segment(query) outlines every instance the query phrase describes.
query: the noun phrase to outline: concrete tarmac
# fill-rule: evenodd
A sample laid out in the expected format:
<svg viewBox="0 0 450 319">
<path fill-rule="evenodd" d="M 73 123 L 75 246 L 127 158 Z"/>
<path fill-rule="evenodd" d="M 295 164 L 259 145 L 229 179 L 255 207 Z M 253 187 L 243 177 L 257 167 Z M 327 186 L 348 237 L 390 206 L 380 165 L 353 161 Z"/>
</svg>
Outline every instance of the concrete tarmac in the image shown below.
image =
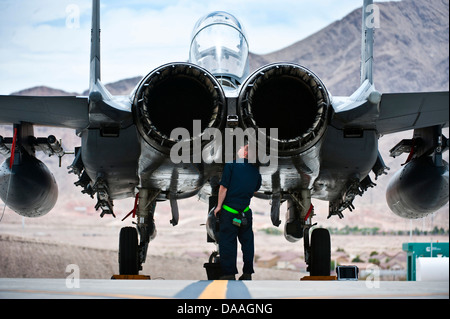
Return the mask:
<svg viewBox="0 0 450 319">
<path fill-rule="evenodd" d="M 82 279 L 78 281 L 70 279 L 48 279 L 0 278 L 0 299 L 89 299 L 93 298 L 106 299 L 245 299 L 418 299 L 449 299 L 449 282 L 377 281 L 281 281 L 225 281 L 217 280 L 213 281 L 205 280 L 198 281 L 186 280 L 106 280 Z"/>
</svg>

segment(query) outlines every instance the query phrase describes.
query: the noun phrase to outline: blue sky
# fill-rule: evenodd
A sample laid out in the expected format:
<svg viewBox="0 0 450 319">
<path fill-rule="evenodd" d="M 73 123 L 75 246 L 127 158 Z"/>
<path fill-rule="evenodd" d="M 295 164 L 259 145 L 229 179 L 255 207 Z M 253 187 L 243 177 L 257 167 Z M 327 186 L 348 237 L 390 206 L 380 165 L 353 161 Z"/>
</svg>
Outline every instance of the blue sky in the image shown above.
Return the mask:
<svg viewBox="0 0 450 319">
<path fill-rule="evenodd" d="M 146 74 L 160 65 L 169 62 L 187 60 L 191 32 L 196 21 L 205 14 L 218 10 L 228 11 L 237 17 L 245 27 L 250 45 L 250 51 L 261 54 L 275 51 L 302 39 L 344 16 L 362 5 L 363 0 L 317 0 L 313 1 L 299 0 L 217 0 L 211 1 L 189 0 L 131 0 L 125 1 L 105 0 L 101 2 L 102 82 L 107 83 L 134 76 Z M 81 92 L 88 88 L 91 9 L 91 0 L 0 0 L 0 94 L 9 94 L 15 91 L 39 85 L 44 85 L 72 92 Z"/>
</svg>

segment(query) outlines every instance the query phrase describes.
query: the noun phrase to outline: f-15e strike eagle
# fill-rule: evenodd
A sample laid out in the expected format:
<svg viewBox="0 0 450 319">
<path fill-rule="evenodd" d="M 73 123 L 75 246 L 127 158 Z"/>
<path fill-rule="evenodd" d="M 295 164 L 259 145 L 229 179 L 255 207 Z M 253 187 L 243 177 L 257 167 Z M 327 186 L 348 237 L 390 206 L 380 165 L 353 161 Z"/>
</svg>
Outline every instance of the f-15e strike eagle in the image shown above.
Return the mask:
<svg viewBox="0 0 450 319">
<path fill-rule="evenodd" d="M 275 128 L 278 135 L 267 134 L 257 140 L 258 148 L 275 151 L 275 163 L 257 162 L 262 178 L 262 186 L 256 196 L 271 201 L 271 221 L 276 226 L 280 225 L 280 203 L 287 201 L 287 212 L 284 230 L 286 239 L 294 243 L 304 237 L 305 257 L 311 275 L 330 275 L 330 236 L 328 230 L 317 228 L 310 233 L 313 216 L 312 198 L 329 201 L 329 215 L 342 217 L 345 209 L 353 209 L 353 199 L 375 185 L 369 176 L 371 172 L 377 177 L 386 173 L 387 168 L 378 150 L 378 140 L 382 135 L 413 129 L 412 139 L 400 141 L 391 151 L 392 156 L 409 152 L 408 161 L 393 177 L 387 189 L 387 203 L 394 213 L 405 218 L 421 218 L 437 210 L 449 201 L 449 165 L 442 158 L 442 153 L 448 150 L 448 141 L 441 130 L 449 124 L 449 92 L 399 93 L 384 94 L 376 90 L 373 80 L 373 55 L 374 13 L 372 1 L 365 0 L 362 9 L 362 45 L 360 86 L 350 97 L 332 97 L 322 82 L 312 71 L 301 65 L 281 62 L 267 65 L 250 74 L 248 61 L 249 47 L 241 23 L 231 14 L 224 12 L 211 13 L 198 21 L 192 34 L 189 62 L 168 63 L 155 69 L 142 79 L 130 96 L 112 96 L 100 80 L 100 0 L 93 0 L 89 96 L 50 97 L 0 96 L 0 123 L 15 125 L 11 137 L 0 137 L 0 153 L 7 157 L 0 169 L 0 197 L 6 205 L 19 214 L 28 217 L 42 216 L 52 209 L 57 199 L 58 190 L 55 180 L 45 164 L 35 157 L 36 150 L 60 157 L 65 153 L 56 137 L 36 138 L 33 133 L 33 125 L 55 126 L 74 129 L 82 142 L 69 169 L 80 178 L 75 184 L 83 188 L 83 193 L 97 198 L 96 209 L 101 209 L 101 215 L 114 214 L 112 201 L 129 197 L 135 198 L 136 227 L 122 227 L 119 242 L 119 269 L 121 274 L 137 274 L 145 261 L 149 242 L 156 236 L 154 214 L 158 201 L 170 201 L 173 226 L 177 225 L 179 216 L 177 201 L 197 195 L 209 196 L 209 209 L 217 204 L 218 186 L 226 153 L 216 148 L 226 143 L 211 143 L 211 130 L 220 133 Z M 171 157 L 171 151 L 181 143 L 188 155 L 175 162 Z M 208 222 L 208 241 L 215 241 L 213 222 Z M 177 128 L 188 134 L 183 139 L 171 133 Z"/>
</svg>

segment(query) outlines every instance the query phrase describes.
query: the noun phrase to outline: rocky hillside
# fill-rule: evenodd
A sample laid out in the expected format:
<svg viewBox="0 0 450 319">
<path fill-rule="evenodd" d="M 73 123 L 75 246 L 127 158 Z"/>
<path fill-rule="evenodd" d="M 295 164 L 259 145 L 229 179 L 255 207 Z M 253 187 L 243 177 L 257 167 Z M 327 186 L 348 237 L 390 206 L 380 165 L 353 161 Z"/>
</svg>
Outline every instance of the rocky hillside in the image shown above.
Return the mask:
<svg viewBox="0 0 450 319">
<path fill-rule="evenodd" d="M 403 92 L 449 90 L 449 0 L 404 0 L 403 1 L 377 3 L 380 13 L 380 28 L 376 29 L 374 49 L 374 79 L 378 90 L 382 92 Z M 356 9 L 341 20 L 335 22 L 306 38 L 284 49 L 265 55 L 250 54 L 250 65 L 252 71 L 266 64 L 279 61 L 292 62 L 306 66 L 319 76 L 333 95 L 349 95 L 358 87 L 361 45 L 361 9 Z M 106 85 L 112 94 L 119 95 L 129 94 L 142 77 L 137 76 Z M 34 95 L 58 95 L 75 94 L 43 87 L 38 87 L 18 92 L 15 94 Z M 86 91 L 77 95 L 88 95 Z"/>
<path fill-rule="evenodd" d="M 404 0 L 400 2 L 388 2 L 378 3 L 380 11 L 380 27 L 375 32 L 374 55 L 374 79 L 377 89 L 383 92 L 405 92 L 443 90 L 449 90 L 449 0 L 422 1 L 418 0 Z M 262 56 L 253 55 L 251 60 L 253 69 L 270 62 L 283 61 L 299 63 L 309 68 L 320 77 L 333 95 L 349 95 L 359 86 L 359 75 L 361 44 L 361 10 L 357 9 L 342 19 L 331 24 L 327 27 L 303 40 L 296 43 L 284 49 Z"/>
</svg>

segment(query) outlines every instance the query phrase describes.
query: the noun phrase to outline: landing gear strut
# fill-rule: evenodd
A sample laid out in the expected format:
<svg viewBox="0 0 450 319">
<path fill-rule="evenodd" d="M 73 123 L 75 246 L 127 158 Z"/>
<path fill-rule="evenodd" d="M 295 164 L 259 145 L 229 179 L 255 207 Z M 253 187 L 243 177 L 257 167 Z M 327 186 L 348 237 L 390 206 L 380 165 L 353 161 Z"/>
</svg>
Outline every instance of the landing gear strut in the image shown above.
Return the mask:
<svg viewBox="0 0 450 319">
<path fill-rule="evenodd" d="M 207 275 L 207 280 L 218 280 L 221 276 L 220 258 L 219 247 L 219 222 L 218 218 L 214 214 L 214 210 L 217 206 L 218 200 L 218 186 L 213 189 L 213 194 L 209 198 L 209 211 L 206 224 L 207 236 L 207 242 L 211 242 L 215 244 L 216 250 L 212 252 L 207 263 L 204 264 L 204 268 L 206 269 Z"/>
<path fill-rule="evenodd" d="M 311 276 L 330 276 L 331 248 L 330 235 L 328 229 L 318 228 L 314 229 L 310 235 L 310 229 L 317 224 L 312 224 L 312 219 L 314 211 L 309 190 L 303 190 L 299 193 L 291 193 L 291 199 L 288 199 L 288 211 L 286 216 L 285 237 L 288 241 L 293 242 L 297 241 L 303 238 L 304 244 L 305 261 L 307 265 L 307 270 Z"/>
<path fill-rule="evenodd" d="M 119 241 L 119 271 L 120 275 L 137 275 L 142 268 L 142 265 L 146 259 L 149 242 L 156 237 L 156 230 L 154 220 L 154 215 L 156 204 L 156 198 L 160 191 L 153 191 L 146 189 L 140 189 L 139 196 L 136 197 L 135 207 L 133 211 L 137 214 L 137 220 L 136 227 L 124 227 L 121 229 Z"/>
</svg>

